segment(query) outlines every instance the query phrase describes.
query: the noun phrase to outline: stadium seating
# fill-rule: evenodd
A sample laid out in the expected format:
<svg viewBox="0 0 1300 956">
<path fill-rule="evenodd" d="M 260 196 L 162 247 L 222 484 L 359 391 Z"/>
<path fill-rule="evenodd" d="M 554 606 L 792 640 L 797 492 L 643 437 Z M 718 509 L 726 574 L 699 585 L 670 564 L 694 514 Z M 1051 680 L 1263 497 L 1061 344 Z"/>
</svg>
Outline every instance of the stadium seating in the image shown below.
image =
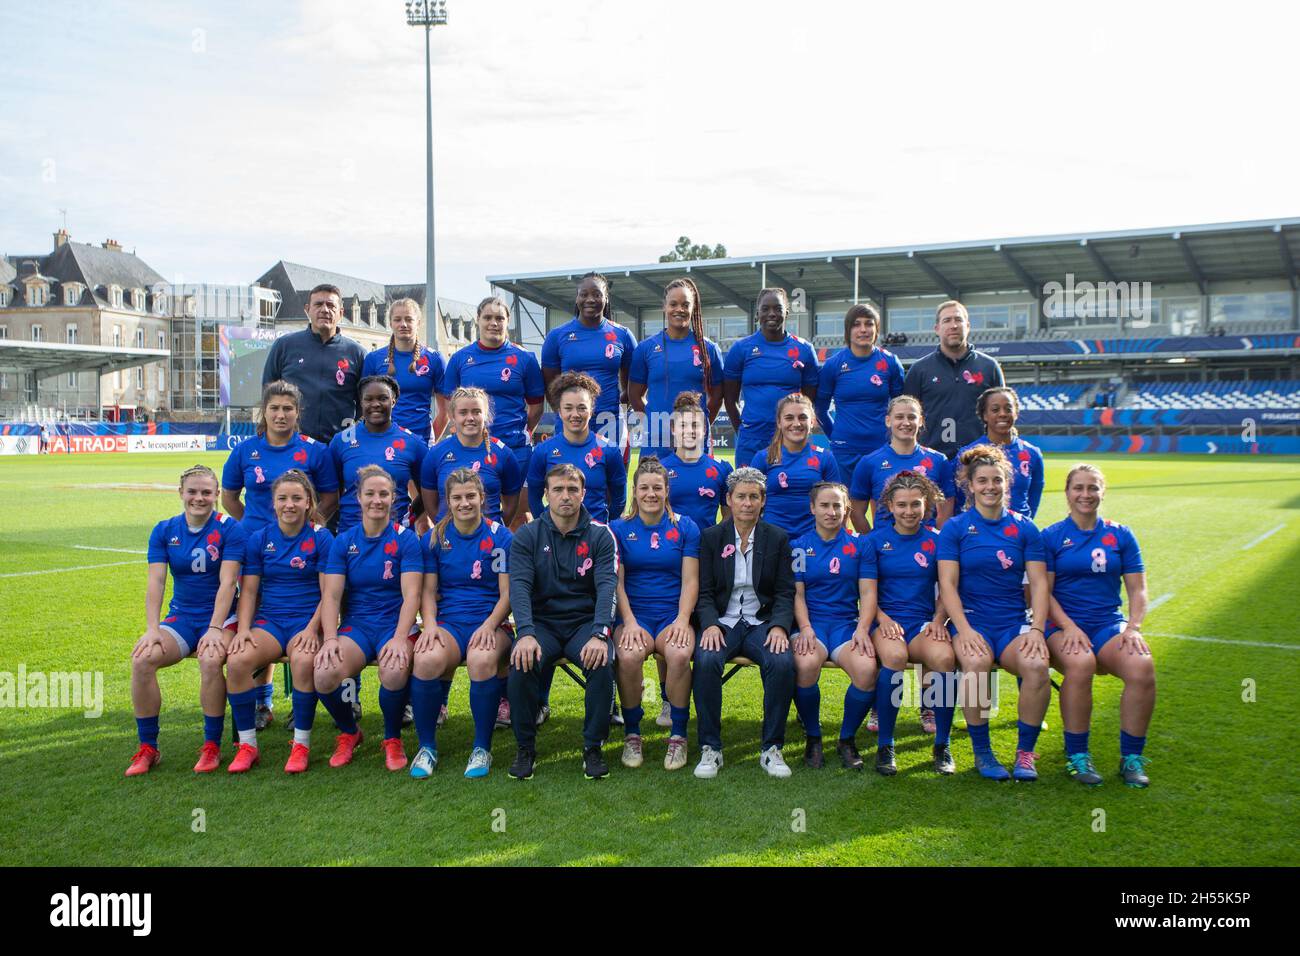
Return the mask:
<svg viewBox="0 0 1300 956">
<path fill-rule="evenodd" d="M 1143 410 L 1215 409 L 1220 410 L 1249 409 L 1293 409 L 1300 405 L 1300 381 L 1224 381 L 1199 383 L 1166 382 L 1141 385 L 1130 392 L 1121 406 Z"/>
<path fill-rule="evenodd" d="M 1075 407 L 1084 394 L 1091 386 L 1085 382 L 1053 385 L 1014 385 L 1022 410 L 1043 411 L 1065 409 Z"/>
</svg>

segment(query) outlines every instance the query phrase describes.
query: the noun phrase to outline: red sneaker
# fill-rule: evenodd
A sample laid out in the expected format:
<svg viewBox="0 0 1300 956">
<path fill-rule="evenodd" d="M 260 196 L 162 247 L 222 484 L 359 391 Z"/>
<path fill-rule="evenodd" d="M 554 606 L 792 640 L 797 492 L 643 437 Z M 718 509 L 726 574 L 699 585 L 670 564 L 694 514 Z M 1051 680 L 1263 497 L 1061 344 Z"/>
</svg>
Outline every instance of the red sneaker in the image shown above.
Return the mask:
<svg viewBox="0 0 1300 956">
<path fill-rule="evenodd" d="M 193 768 L 195 773 L 212 773 L 220 766 L 220 745 L 211 741 L 205 741 L 201 748 L 199 759 Z"/>
<path fill-rule="evenodd" d="M 330 766 L 335 767 L 345 766 L 351 762 L 355 750 L 364 737 L 360 727 L 355 734 L 339 733 L 337 738 L 335 750 L 329 761 Z"/>
<path fill-rule="evenodd" d="M 248 771 L 260 761 L 259 751 L 256 746 L 240 743 L 237 748 L 235 755 L 227 769 L 229 773 L 243 773 Z"/>
<path fill-rule="evenodd" d="M 290 755 L 283 770 L 287 773 L 293 774 L 307 772 L 309 763 L 309 748 L 299 743 L 293 743 Z"/>
<path fill-rule="evenodd" d="M 142 743 L 132 759 L 130 764 L 125 772 L 125 776 L 135 776 L 147 773 L 160 762 L 160 754 L 157 748 L 151 745 Z"/>
<path fill-rule="evenodd" d="M 407 758 L 404 752 L 400 738 L 385 738 L 382 743 L 386 768 L 390 771 L 398 771 L 404 769 L 407 765 Z"/>
</svg>

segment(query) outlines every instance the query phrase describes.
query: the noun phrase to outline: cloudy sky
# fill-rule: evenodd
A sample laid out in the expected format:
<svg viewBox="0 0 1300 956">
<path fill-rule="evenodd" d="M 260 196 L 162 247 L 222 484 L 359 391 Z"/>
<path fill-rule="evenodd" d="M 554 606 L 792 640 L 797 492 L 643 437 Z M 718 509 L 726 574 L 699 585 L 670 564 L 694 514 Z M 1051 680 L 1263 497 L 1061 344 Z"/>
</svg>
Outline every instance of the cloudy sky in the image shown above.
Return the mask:
<svg viewBox="0 0 1300 956">
<path fill-rule="evenodd" d="M 485 293 L 487 274 L 653 262 L 683 233 L 743 255 L 1283 217 L 1300 214 L 1293 68 L 1300 13 L 1279 3 L 914 4 L 747 0 L 658 0 L 648 3 L 517 0 L 449 0 L 450 25 L 434 30 L 436 211 L 440 293 L 468 300 Z M 401 0 L 5 3 L 6 50 L 0 76 L 0 253 L 43 251 L 64 217 L 74 240 L 118 239 L 171 280 L 248 283 L 281 258 L 387 282 L 424 280 L 424 61 L 422 32 L 406 26 Z"/>
</svg>

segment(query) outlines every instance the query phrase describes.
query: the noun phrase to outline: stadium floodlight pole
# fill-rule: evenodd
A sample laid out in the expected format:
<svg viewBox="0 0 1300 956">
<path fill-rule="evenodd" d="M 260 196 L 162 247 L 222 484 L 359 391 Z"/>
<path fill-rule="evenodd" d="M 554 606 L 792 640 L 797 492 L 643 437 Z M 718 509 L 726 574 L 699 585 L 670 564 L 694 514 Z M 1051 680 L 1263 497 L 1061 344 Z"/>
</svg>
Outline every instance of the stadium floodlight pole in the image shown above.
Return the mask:
<svg viewBox="0 0 1300 956">
<path fill-rule="evenodd" d="M 434 239 L 434 186 L 433 163 L 431 70 L 430 33 L 433 26 L 447 24 L 446 0 L 405 0 L 407 25 L 424 27 L 425 33 L 426 75 L 426 108 L 427 112 L 426 141 L 427 214 L 426 225 L 426 301 L 425 306 L 426 320 L 431 328 L 435 345 L 439 352 L 443 352 L 444 338 L 436 297 Z"/>
</svg>

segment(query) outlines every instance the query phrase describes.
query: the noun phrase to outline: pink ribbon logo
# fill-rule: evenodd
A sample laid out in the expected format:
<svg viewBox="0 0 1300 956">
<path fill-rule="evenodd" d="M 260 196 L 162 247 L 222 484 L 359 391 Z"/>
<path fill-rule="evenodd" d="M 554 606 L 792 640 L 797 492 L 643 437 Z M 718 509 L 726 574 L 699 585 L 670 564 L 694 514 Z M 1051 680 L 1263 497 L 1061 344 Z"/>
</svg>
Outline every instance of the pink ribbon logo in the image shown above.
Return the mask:
<svg viewBox="0 0 1300 956">
<path fill-rule="evenodd" d="M 212 544 L 206 545 L 206 550 L 208 554 L 213 561 L 218 561 L 220 557 L 220 553 L 217 547 Z"/>
<path fill-rule="evenodd" d="M 341 387 L 345 382 L 345 373 L 343 369 L 338 369 L 335 376 L 336 377 L 336 381 Z"/>
<path fill-rule="evenodd" d="M 593 455 L 590 451 L 584 457 L 584 461 L 589 468 L 595 467 L 595 460 Z"/>
<path fill-rule="evenodd" d="M 470 577 L 473 580 L 480 580 L 482 576 L 482 562 L 479 560 L 475 560 L 473 564 Z"/>
<path fill-rule="evenodd" d="M 509 367 L 503 367 L 500 374 L 500 377 L 503 382 L 509 382 L 511 375 L 511 371 Z"/>
<path fill-rule="evenodd" d="M 657 550 L 660 546 L 660 541 L 659 534 L 656 532 L 651 534 L 650 546 L 652 550 Z"/>
<path fill-rule="evenodd" d="M 605 347 L 605 356 L 608 360 L 614 358 L 615 352 L 615 345 L 612 343 L 608 343 Z"/>
<path fill-rule="evenodd" d="M 300 556 L 295 555 L 295 556 L 291 558 L 290 563 L 291 567 L 299 569 L 305 568 L 306 564 L 305 560 Z"/>
<path fill-rule="evenodd" d="M 841 565 L 838 557 L 832 557 L 832 558 L 829 564 L 829 570 L 831 574 L 839 574 Z"/>
<path fill-rule="evenodd" d="M 389 580 L 394 577 L 392 569 L 393 560 L 385 560 L 384 569 L 382 577 L 385 580 Z"/>
<path fill-rule="evenodd" d="M 712 498 L 716 498 L 716 492 L 714 489 L 706 487 L 699 487 L 698 492 L 700 496 Z"/>
<path fill-rule="evenodd" d="M 722 549 L 721 556 L 724 560 L 737 552 L 734 544 L 728 544 Z"/>
<path fill-rule="evenodd" d="M 1014 563 L 1013 559 L 1009 558 L 1004 551 L 1000 550 L 997 553 L 997 557 L 1003 569 L 1008 569 L 1012 567 Z"/>
<path fill-rule="evenodd" d="M 384 456 L 387 461 L 393 461 L 395 456 L 395 450 L 390 446 L 385 448 Z"/>
<path fill-rule="evenodd" d="M 254 468 L 256 483 L 262 483 L 266 481 L 263 471 L 262 467 L 256 467 Z"/>
<path fill-rule="evenodd" d="M 925 554 L 916 551 L 913 556 L 917 564 L 923 568 L 928 567 L 928 560 Z"/>
<path fill-rule="evenodd" d="M 783 489 L 788 489 L 788 479 L 786 473 L 780 472 L 777 477 L 779 486 Z"/>
<path fill-rule="evenodd" d="M 590 570 L 593 566 L 593 562 L 591 558 L 587 558 L 577 567 L 577 572 L 579 576 L 585 576 L 586 572 Z"/>
<path fill-rule="evenodd" d="M 881 377 L 877 374 L 871 374 L 870 380 L 873 385 L 879 386 L 883 385 L 883 381 Z"/>
<path fill-rule="evenodd" d="M 471 470 L 477 473 L 480 469 L 481 463 L 479 460 L 472 461 Z"/>
</svg>

